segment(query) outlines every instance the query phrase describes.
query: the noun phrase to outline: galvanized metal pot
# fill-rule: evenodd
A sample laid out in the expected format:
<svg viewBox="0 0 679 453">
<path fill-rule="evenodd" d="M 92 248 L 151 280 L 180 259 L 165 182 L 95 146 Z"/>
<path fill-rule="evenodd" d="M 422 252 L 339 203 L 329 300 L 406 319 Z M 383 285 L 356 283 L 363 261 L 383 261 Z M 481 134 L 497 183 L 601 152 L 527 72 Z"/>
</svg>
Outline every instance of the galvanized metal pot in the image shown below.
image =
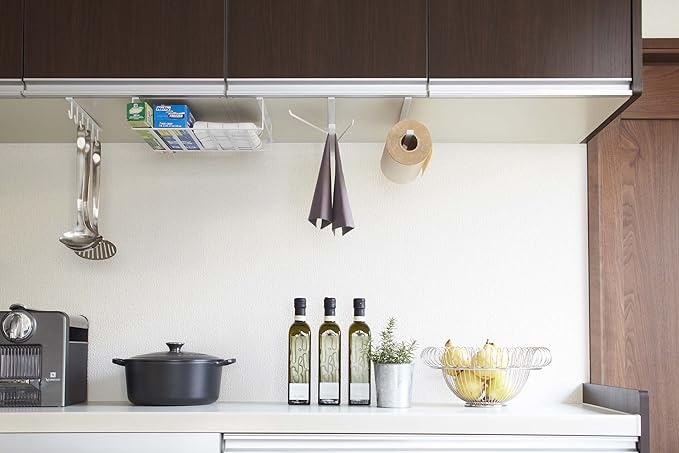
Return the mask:
<svg viewBox="0 0 679 453">
<path fill-rule="evenodd" d="M 387 408 L 406 408 L 411 406 L 412 390 L 414 363 L 406 364 L 382 364 L 374 363 L 377 399 L 377 406 Z"/>
</svg>

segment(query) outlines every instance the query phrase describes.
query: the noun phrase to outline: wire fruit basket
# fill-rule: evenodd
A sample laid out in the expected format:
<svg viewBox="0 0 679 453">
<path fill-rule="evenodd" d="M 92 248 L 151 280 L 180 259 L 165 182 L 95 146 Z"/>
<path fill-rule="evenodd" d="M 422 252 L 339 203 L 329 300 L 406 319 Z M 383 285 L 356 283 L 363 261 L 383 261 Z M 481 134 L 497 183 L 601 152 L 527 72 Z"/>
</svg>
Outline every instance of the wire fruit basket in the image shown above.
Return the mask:
<svg viewBox="0 0 679 453">
<path fill-rule="evenodd" d="M 548 348 L 540 347 L 515 347 L 501 348 L 487 342 L 483 348 L 450 346 L 425 348 L 420 356 L 429 367 L 441 370 L 448 388 L 469 407 L 500 407 L 518 395 L 525 385 L 531 371 L 542 369 L 551 363 L 551 354 Z"/>
</svg>

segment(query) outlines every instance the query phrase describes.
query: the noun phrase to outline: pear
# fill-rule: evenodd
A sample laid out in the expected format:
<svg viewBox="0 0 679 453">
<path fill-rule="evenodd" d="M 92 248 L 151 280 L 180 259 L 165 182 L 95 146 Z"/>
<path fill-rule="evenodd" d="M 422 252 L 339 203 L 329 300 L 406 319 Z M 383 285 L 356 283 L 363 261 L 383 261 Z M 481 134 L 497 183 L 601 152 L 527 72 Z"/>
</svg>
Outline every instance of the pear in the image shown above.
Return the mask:
<svg viewBox="0 0 679 453">
<path fill-rule="evenodd" d="M 474 371 L 476 375 L 485 380 L 494 378 L 499 372 L 498 370 L 485 370 L 488 368 L 505 368 L 508 366 L 509 358 L 504 350 L 488 340 L 483 347 L 471 358 L 471 367 L 476 369 Z"/>
<path fill-rule="evenodd" d="M 475 375 L 471 370 L 463 370 L 458 372 L 455 378 L 456 387 L 458 395 L 465 401 L 476 401 L 480 399 L 483 394 L 485 385 L 484 380 Z"/>
<path fill-rule="evenodd" d="M 499 402 L 502 402 L 512 396 L 512 388 L 510 379 L 507 376 L 507 372 L 501 371 L 495 374 L 494 378 L 488 381 L 486 387 L 486 399 Z"/>
<path fill-rule="evenodd" d="M 445 345 L 446 350 L 445 351 L 442 358 L 442 362 L 445 367 L 452 368 L 465 368 L 471 366 L 471 361 L 469 353 L 466 348 L 453 346 L 451 340 L 448 340 Z M 458 371 L 451 369 L 445 370 L 449 375 L 453 375 Z"/>
</svg>

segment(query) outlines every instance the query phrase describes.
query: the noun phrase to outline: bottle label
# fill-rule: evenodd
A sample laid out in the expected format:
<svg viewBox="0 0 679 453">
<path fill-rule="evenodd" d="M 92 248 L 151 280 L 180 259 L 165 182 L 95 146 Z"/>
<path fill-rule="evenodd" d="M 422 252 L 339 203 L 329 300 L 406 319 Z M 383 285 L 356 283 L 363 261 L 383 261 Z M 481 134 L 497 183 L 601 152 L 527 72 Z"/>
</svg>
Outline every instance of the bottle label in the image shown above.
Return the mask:
<svg viewBox="0 0 679 453">
<path fill-rule="evenodd" d="M 355 331 L 351 337 L 351 354 L 350 358 L 351 376 L 351 384 L 358 383 L 370 383 L 370 362 L 367 353 L 369 345 L 370 337 L 366 332 L 360 331 Z M 351 396 L 353 399 L 353 394 Z"/>
<path fill-rule="evenodd" d="M 340 398 L 339 389 L 339 383 L 329 383 L 321 382 L 319 388 L 319 399 L 324 400 L 337 400 Z"/>
<path fill-rule="evenodd" d="M 370 398 L 370 384 L 364 383 L 350 383 L 350 402 L 361 401 L 368 401 Z"/>
<path fill-rule="evenodd" d="M 291 383 L 289 385 L 289 400 L 294 401 L 306 401 L 310 400 L 309 389 L 309 384 Z"/>
<path fill-rule="evenodd" d="M 320 382 L 339 382 L 339 372 L 340 368 L 339 357 L 340 340 L 338 335 L 334 332 L 330 331 L 325 331 L 321 337 L 320 343 Z"/>
<path fill-rule="evenodd" d="M 310 336 L 304 332 L 291 336 L 289 348 L 290 353 L 289 362 L 289 374 L 290 384 L 302 384 L 307 387 L 310 380 Z"/>
</svg>

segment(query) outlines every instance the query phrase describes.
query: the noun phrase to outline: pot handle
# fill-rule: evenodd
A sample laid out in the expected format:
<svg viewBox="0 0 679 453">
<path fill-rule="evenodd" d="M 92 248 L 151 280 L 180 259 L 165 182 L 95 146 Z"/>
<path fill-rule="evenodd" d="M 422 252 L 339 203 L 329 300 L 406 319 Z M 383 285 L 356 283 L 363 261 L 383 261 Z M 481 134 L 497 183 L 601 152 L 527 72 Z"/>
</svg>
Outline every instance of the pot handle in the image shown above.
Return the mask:
<svg viewBox="0 0 679 453">
<path fill-rule="evenodd" d="M 230 359 L 225 359 L 217 361 L 215 364 L 217 367 L 221 367 L 232 364 L 236 362 L 236 359 L 234 358 Z"/>
<path fill-rule="evenodd" d="M 125 359 L 115 358 L 113 360 L 112 358 L 112 363 L 116 364 L 117 365 L 124 366 L 126 365 L 126 361 Z"/>
</svg>

